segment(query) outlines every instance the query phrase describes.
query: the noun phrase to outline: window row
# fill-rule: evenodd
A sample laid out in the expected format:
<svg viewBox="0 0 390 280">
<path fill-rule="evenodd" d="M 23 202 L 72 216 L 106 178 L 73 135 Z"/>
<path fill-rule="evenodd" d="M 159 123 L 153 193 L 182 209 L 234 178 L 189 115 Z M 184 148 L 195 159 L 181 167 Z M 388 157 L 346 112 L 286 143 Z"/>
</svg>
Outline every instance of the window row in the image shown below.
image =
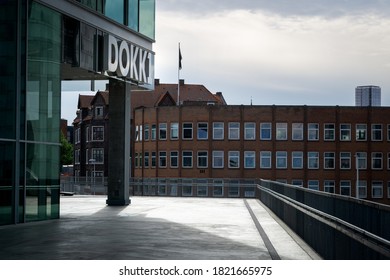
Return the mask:
<svg viewBox="0 0 390 280">
<path fill-rule="evenodd" d="M 383 181 L 377 180 L 371 181 L 371 198 L 384 198 L 384 188 Z M 352 196 L 352 189 L 356 187 L 354 181 L 352 184 L 350 180 L 340 180 L 339 183 L 339 194 L 347 196 Z M 308 180 L 307 184 L 308 185 L 304 186 L 304 181 L 300 179 L 293 179 L 290 184 L 301 187 L 306 187 L 309 189 L 319 191 L 320 189 L 320 184 L 319 180 Z M 323 180 L 322 191 L 330 193 L 335 193 L 336 185 L 335 180 Z M 367 181 L 363 180 L 359 180 L 358 189 L 358 194 L 359 198 L 367 198 L 367 190 L 370 186 L 368 186 Z M 390 180 L 387 184 L 387 197 L 390 198 Z M 277 182 L 285 183 L 289 183 L 285 180 L 278 179 Z"/>
<path fill-rule="evenodd" d="M 91 126 L 93 127 L 87 126 L 85 129 L 85 140 L 86 142 L 95 141 L 100 142 L 104 141 L 104 126 Z M 77 128 L 74 133 L 75 144 L 77 144 L 81 142 L 80 129 L 81 128 Z"/>
<path fill-rule="evenodd" d="M 86 149 L 85 151 L 85 155 L 86 163 L 89 164 L 104 164 L 104 148 L 94 148 L 90 149 Z M 79 149 L 78 149 L 74 151 L 74 163 L 76 164 L 80 164 L 81 160 L 81 153 Z"/>
<path fill-rule="evenodd" d="M 318 141 L 322 139 L 325 141 L 336 141 L 336 125 L 333 123 L 327 123 L 323 124 L 323 136 L 320 135 L 320 124 L 316 123 L 292 123 L 290 129 L 288 123 L 273 123 L 260 123 L 259 128 L 259 139 L 265 141 L 274 139 L 277 140 L 286 141 L 290 139 L 294 141 L 303 141 L 305 138 L 309 141 Z M 175 140 L 179 139 L 179 123 L 173 122 L 168 125 L 167 123 L 153 124 L 140 125 L 136 126 L 136 141 L 161 140 L 166 140 L 168 139 Z M 241 134 L 241 122 L 228 122 L 227 125 L 223 122 L 213 122 L 210 133 L 213 140 L 225 140 L 225 125 L 227 130 L 227 139 L 232 140 L 240 140 Z M 192 140 L 195 136 L 197 140 L 209 140 L 209 124 L 206 122 L 199 122 L 195 124 L 188 122 L 183 122 L 181 128 L 182 132 L 181 136 L 183 140 Z M 358 141 L 381 141 L 384 139 L 383 124 L 372 124 L 369 132 L 368 124 L 356 124 L 355 129 L 355 140 Z M 245 122 L 243 125 L 243 136 L 244 140 L 256 140 L 256 122 Z M 347 123 L 339 125 L 339 141 L 351 141 L 353 136 L 352 125 Z M 387 141 L 390 141 L 390 123 L 387 127 Z M 291 131 L 291 136 L 289 139 L 289 128 Z M 275 129 L 275 134 L 272 133 Z M 370 138 L 368 137 L 370 132 Z"/>
<path fill-rule="evenodd" d="M 301 151 L 294 151 L 290 153 L 283 151 L 276 151 L 273 156 L 271 151 L 260 151 L 259 156 L 260 159 L 259 164 L 260 169 L 269 169 L 273 168 L 280 169 L 285 169 L 289 168 L 289 161 L 291 169 L 320 169 L 320 153 L 315 151 L 305 153 Z M 242 153 L 239 151 L 227 151 L 215 150 L 210 153 L 212 168 L 240 168 L 241 161 L 239 156 L 243 156 L 243 168 L 250 169 L 256 168 L 256 151 L 245 151 Z M 369 160 L 366 152 L 359 152 L 353 155 L 349 152 L 340 152 L 337 160 L 335 152 L 325 152 L 322 157 L 323 163 L 323 169 L 334 169 L 349 170 L 358 166 L 359 171 L 369 168 L 368 163 Z M 146 168 L 158 166 L 162 168 L 170 167 L 175 168 L 179 167 L 179 151 L 160 151 L 159 153 L 147 151 L 143 153 L 135 153 L 135 167 L 138 168 L 142 166 Z M 209 151 L 198 151 L 195 153 L 189 150 L 181 152 L 181 166 L 184 168 L 193 168 L 194 164 L 194 156 L 196 159 L 195 166 L 198 168 L 209 168 Z M 383 170 L 383 154 L 379 152 L 372 152 L 370 160 L 370 167 L 374 170 Z M 390 169 L 390 153 L 387 154 L 387 168 Z"/>
</svg>

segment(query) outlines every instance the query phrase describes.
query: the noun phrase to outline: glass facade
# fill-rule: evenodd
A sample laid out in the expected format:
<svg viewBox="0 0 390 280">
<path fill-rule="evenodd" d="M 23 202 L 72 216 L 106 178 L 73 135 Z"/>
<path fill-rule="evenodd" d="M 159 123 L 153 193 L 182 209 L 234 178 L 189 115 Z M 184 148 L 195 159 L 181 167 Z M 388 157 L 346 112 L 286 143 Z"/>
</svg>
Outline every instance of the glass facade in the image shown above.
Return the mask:
<svg viewBox="0 0 390 280">
<path fill-rule="evenodd" d="M 65 78 L 63 66 L 69 65 L 83 71 L 101 74 L 101 56 L 103 44 L 103 32 L 87 24 L 60 13 L 32 0 L 6 0 L 0 2 L 0 115 L 0 225 L 59 218 L 60 184 L 60 128 L 61 80 Z M 142 25 L 142 30 L 146 30 L 154 36 L 154 1 L 146 1 L 141 5 L 139 0 L 106 1 L 102 0 L 82 0 L 78 2 L 102 13 L 111 11 L 111 17 L 126 24 L 136 31 L 141 30 L 140 17 L 153 14 L 153 18 L 149 18 L 149 27 Z"/>
<path fill-rule="evenodd" d="M 106 16 L 119 23 L 127 26 L 133 30 L 142 34 L 151 39 L 155 39 L 155 0 L 74 0 L 92 9 L 104 14 Z"/>
</svg>

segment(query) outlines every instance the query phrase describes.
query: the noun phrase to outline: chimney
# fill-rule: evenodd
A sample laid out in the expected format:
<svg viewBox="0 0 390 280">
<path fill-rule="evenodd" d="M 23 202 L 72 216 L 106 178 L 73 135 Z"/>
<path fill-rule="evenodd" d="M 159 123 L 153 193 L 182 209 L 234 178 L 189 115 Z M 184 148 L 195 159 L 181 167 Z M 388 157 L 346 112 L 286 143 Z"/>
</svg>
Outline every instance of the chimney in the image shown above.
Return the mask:
<svg viewBox="0 0 390 280">
<path fill-rule="evenodd" d="M 183 79 L 179 79 L 179 83 L 181 86 L 185 84 L 185 80 Z"/>
<path fill-rule="evenodd" d="M 109 83 L 106 83 L 106 90 L 104 91 L 109 91 Z"/>
<path fill-rule="evenodd" d="M 160 84 L 160 80 L 159 79 L 155 79 L 154 83 L 155 85 L 156 86 Z"/>
<path fill-rule="evenodd" d="M 217 97 L 218 96 L 222 96 L 222 92 L 216 92 Z"/>
</svg>

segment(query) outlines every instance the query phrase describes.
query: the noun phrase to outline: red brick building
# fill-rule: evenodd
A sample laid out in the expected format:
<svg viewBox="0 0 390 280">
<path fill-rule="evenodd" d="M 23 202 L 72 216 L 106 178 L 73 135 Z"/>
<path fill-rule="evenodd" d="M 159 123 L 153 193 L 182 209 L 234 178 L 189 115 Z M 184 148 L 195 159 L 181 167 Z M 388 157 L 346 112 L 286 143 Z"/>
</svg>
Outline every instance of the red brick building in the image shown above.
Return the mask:
<svg viewBox="0 0 390 280">
<path fill-rule="evenodd" d="M 309 188 L 328 192 L 356 196 L 355 189 L 357 178 L 360 182 L 359 197 L 388 204 L 390 199 L 390 107 L 352 107 L 286 106 L 259 106 L 209 105 L 205 103 L 178 106 L 139 108 L 135 110 L 135 127 L 138 132 L 134 149 L 134 177 L 143 179 L 154 178 L 243 178 L 247 180 L 259 178 L 284 182 Z M 357 171 L 356 164 L 357 160 L 359 167 Z"/>
<path fill-rule="evenodd" d="M 346 195 L 356 196 L 356 183 L 359 179 L 359 197 L 381 203 L 390 204 L 390 107 L 293 106 L 259 106 L 227 105 L 221 93 L 213 94 L 202 85 L 189 85 L 181 81 L 180 90 L 180 106 L 177 106 L 177 84 L 162 84 L 156 79 L 155 90 L 151 92 L 139 91 L 132 92 L 131 100 L 133 113 L 132 126 L 131 161 L 131 173 L 135 181 L 147 186 L 152 181 L 164 185 L 190 184 L 196 182 L 198 195 L 213 196 L 235 196 L 236 192 L 228 190 L 229 194 L 214 190 L 209 192 L 205 186 L 209 183 L 216 185 L 229 182 L 229 186 L 255 182 L 259 178 L 284 182 L 312 189 Z M 109 92 L 98 92 L 94 97 L 79 96 L 79 116 L 74 120 L 75 138 L 75 176 L 86 176 L 95 170 L 95 176 L 108 176 L 106 168 L 107 162 L 109 123 Z M 196 190 L 188 187 L 191 192 Z"/>
</svg>

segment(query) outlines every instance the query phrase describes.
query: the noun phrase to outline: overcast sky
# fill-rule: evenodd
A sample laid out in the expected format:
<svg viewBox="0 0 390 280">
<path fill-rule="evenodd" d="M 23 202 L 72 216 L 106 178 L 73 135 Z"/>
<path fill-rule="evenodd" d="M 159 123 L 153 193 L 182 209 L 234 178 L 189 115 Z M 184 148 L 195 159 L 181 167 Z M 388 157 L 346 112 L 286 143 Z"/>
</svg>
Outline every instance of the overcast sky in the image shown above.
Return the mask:
<svg viewBox="0 0 390 280">
<path fill-rule="evenodd" d="M 339 105 L 354 106 L 354 87 L 361 85 L 379 85 L 382 89 L 382 105 L 389 106 L 390 98 L 390 1 L 384 0 L 272 0 L 228 0 L 220 1 L 198 0 L 156 0 L 156 42 L 153 47 L 156 54 L 155 77 L 166 83 L 177 83 L 178 45 L 180 41 L 183 59 L 180 77 L 188 83 L 203 84 L 212 92 L 221 91 L 229 104 L 248 104 L 265 105 L 275 104 L 280 105 Z M 68 86 L 64 86 L 64 90 L 73 90 Z M 71 118 L 75 117 L 73 108 Z M 80 90 L 89 90 L 81 87 Z"/>
</svg>

